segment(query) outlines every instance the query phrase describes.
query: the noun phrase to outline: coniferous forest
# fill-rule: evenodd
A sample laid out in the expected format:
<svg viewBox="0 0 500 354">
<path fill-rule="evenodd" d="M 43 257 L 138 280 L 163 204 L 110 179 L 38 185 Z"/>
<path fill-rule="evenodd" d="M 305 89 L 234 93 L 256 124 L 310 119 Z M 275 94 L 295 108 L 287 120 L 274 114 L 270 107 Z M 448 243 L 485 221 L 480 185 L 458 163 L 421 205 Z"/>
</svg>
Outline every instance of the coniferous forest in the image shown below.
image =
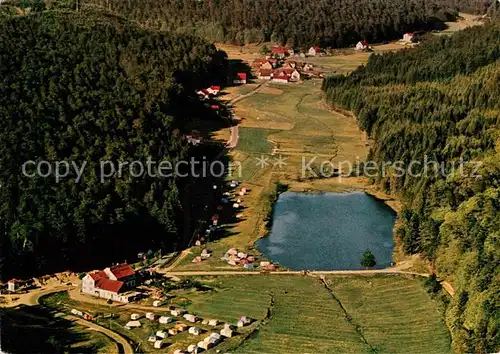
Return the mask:
<svg viewBox="0 0 500 354">
<path fill-rule="evenodd" d="M 416 0 L 395 1 L 387 0 L 380 1 L 364 0 L 357 1 L 345 0 L 320 0 L 316 1 L 302 0 L 237 0 L 233 1 L 197 0 L 140 0 L 84 0 L 82 6 L 97 6 L 119 14 L 148 27 L 166 29 L 178 32 L 196 34 L 211 41 L 232 43 L 236 45 L 269 41 L 303 49 L 316 45 L 327 47 L 343 47 L 355 44 L 361 39 L 376 42 L 399 37 L 404 33 L 411 30 L 442 28 L 442 22 L 453 18 L 457 13 L 457 5 L 454 1 Z"/>
<path fill-rule="evenodd" d="M 432 262 L 438 274 L 452 280 L 456 293 L 447 307 L 446 320 L 452 334 L 454 349 L 458 352 L 497 352 L 500 348 L 500 142 L 500 26 L 495 23 L 483 27 L 468 29 L 449 38 L 440 37 L 413 50 L 381 55 L 372 55 L 367 65 L 359 68 L 348 76 L 336 76 L 325 79 L 323 88 L 330 103 L 355 112 L 360 126 L 374 139 L 369 158 L 379 163 L 399 161 L 407 168 L 413 160 L 421 163 L 413 165 L 413 176 L 403 175 L 395 169 L 380 170 L 378 176 L 372 181 L 387 192 L 401 197 L 405 206 L 399 217 L 396 233 L 407 253 L 420 253 Z M 441 173 L 435 174 L 431 162 L 439 163 Z M 424 167 L 428 162 L 431 173 L 425 173 Z"/>
<path fill-rule="evenodd" d="M 181 241 L 178 226 L 184 224 L 181 186 L 187 182 L 171 178 L 140 177 L 140 168 L 137 163 L 134 170 L 124 167 L 121 177 L 100 179 L 111 173 L 111 162 L 101 168 L 101 161 L 112 161 L 116 170 L 118 161 L 141 161 L 145 167 L 147 160 L 175 162 L 186 156 L 187 148 L 181 132 L 183 124 L 196 114 L 189 100 L 195 88 L 210 84 L 224 63 L 214 46 L 199 38 L 143 30 L 124 20 L 91 12 L 69 13 L 44 12 L 36 15 L 9 18 L 0 22 L 0 115 L 2 119 L 0 134 L 0 164 L 2 168 L 0 195 L 0 240 L 2 277 L 27 277 L 44 272 L 89 266 L 136 254 L 137 250 L 164 248 Z M 27 166 L 28 177 L 22 173 L 23 163 L 31 160 L 35 162 L 48 161 L 54 170 L 56 161 L 67 161 L 70 165 L 69 175 L 57 181 L 53 173 L 44 178 L 50 166 L 41 164 L 41 173 L 37 173 L 34 163 Z M 85 162 L 84 173 L 79 181 L 74 166 L 80 170 Z"/>
</svg>

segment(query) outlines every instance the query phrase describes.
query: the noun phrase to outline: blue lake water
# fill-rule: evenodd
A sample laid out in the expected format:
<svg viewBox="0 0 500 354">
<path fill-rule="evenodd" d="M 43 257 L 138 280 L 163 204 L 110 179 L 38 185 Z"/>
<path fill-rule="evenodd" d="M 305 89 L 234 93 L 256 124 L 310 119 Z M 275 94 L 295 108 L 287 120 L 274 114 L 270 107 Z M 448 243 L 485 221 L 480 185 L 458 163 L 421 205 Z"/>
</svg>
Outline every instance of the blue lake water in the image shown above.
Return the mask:
<svg viewBox="0 0 500 354">
<path fill-rule="evenodd" d="M 363 269 L 359 262 L 363 252 L 368 248 L 375 256 L 377 264 L 375 268 L 384 268 L 391 265 L 394 245 L 392 229 L 397 215 L 384 203 L 362 192 L 346 193 L 332 193 L 310 194 L 286 192 L 281 195 L 275 205 L 272 229 L 269 236 L 257 241 L 256 246 L 265 256 L 285 267 L 296 270 L 340 270 Z"/>
</svg>

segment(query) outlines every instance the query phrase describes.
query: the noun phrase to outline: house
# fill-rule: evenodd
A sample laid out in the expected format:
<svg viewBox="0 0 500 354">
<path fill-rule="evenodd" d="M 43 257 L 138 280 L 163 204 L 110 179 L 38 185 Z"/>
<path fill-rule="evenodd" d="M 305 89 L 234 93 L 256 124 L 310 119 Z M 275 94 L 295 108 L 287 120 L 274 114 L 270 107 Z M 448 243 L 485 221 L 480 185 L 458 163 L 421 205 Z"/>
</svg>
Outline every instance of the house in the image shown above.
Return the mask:
<svg viewBox="0 0 500 354">
<path fill-rule="evenodd" d="M 163 340 L 158 340 L 154 342 L 154 348 L 157 349 L 161 349 L 164 343 Z"/>
<path fill-rule="evenodd" d="M 218 95 L 221 89 L 221 87 L 219 86 L 213 86 L 209 87 L 206 91 L 210 94 L 214 95 L 214 96 Z"/>
<path fill-rule="evenodd" d="M 288 77 L 290 82 L 291 81 L 300 81 L 300 74 L 297 70 L 293 69 L 289 68 L 291 69 L 284 69 L 283 71 Z"/>
<path fill-rule="evenodd" d="M 219 322 L 217 319 L 211 319 L 208 321 L 208 325 L 213 326 L 217 326 Z"/>
<path fill-rule="evenodd" d="M 288 47 L 274 47 L 271 49 L 271 53 L 273 57 L 284 58 L 288 55 L 294 55 L 294 50 Z"/>
<path fill-rule="evenodd" d="M 79 317 L 83 317 L 83 312 L 75 309 L 73 309 L 69 312 L 71 312 L 71 314 L 81 316 Z"/>
<path fill-rule="evenodd" d="M 150 312 L 149 312 L 147 313 L 146 314 L 146 318 L 151 320 L 155 320 L 155 314 Z"/>
<path fill-rule="evenodd" d="M 189 328 L 188 333 L 195 335 L 199 335 L 203 332 L 202 331 L 200 328 L 196 327 L 194 327 L 194 326 Z"/>
<path fill-rule="evenodd" d="M 135 299 L 136 294 L 129 294 L 127 295 L 121 294 L 128 289 L 136 285 L 136 279 L 135 272 L 130 265 L 125 263 L 106 268 L 102 271 L 87 274 L 82 280 L 82 292 L 86 294 L 102 298 L 125 303 Z"/>
<path fill-rule="evenodd" d="M 255 256 L 250 255 L 250 256 L 247 257 L 247 260 L 250 262 L 254 262 L 255 260 Z"/>
<path fill-rule="evenodd" d="M 134 313 L 132 314 L 131 314 L 130 318 L 133 320 L 137 320 L 141 318 L 142 317 L 141 314 L 138 314 Z"/>
<path fill-rule="evenodd" d="M 149 336 L 148 339 L 149 342 L 155 342 L 157 339 L 155 335 L 153 334 Z"/>
<path fill-rule="evenodd" d="M 229 338 L 233 336 L 233 332 L 231 328 L 223 328 L 220 332 L 221 335 L 225 337 Z"/>
<path fill-rule="evenodd" d="M 246 263 L 248 264 L 244 264 L 243 267 L 245 269 L 250 270 L 254 269 L 254 265 L 250 264 Z"/>
<path fill-rule="evenodd" d="M 310 56 L 314 56 L 319 55 L 322 51 L 320 47 L 316 46 L 313 46 L 309 49 L 308 54 Z"/>
<path fill-rule="evenodd" d="M 272 70 L 270 69 L 260 69 L 258 73 L 257 74 L 257 78 L 263 80 L 270 80 L 272 77 Z"/>
<path fill-rule="evenodd" d="M 168 333 L 164 331 L 160 330 L 156 332 L 156 336 L 160 338 L 165 339 L 167 336 L 168 338 Z"/>
<path fill-rule="evenodd" d="M 186 352 L 180 349 L 178 349 L 174 351 L 173 354 L 186 354 Z"/>
<path fill-rule="evenodd" d="M 193 258 L 192 263 L 200 263 L 202 260 L 203 259 L 199 256 L 197 256 Z"/>
<path fill-rule="evenodd" d="M 238 252 L 237 257 L 241 259 L 242 258 L 246 258 L 247 256 L 247 254 L 242 252 Z"/>
<path fill-rule="evenodd" d="M 407 43 L 413 43 L 415 39 L 415 37 L 414 33 L 405 33 L 403 36 L 403 41 Z"/>
<path fill-rule="evenodd" d="M 210 98 L 210 92 L 208 90 L 205 89 L 197 91 L 197 93 L 200 99 L 205 100 Z"/>
<path fill-rule="evenodd" d="M 172 323 L 173 322 L 173 318 L 171 317 L 165 316 L 161 316 L 159 319 L 159 323 L 164 324 Z"/>
<path fill-rule="evenodd" d="M 289 83 L 289 78 L 284 72 L 280 72 L 279 74 L 273 76 L 272 81 L 274 83 Z"/>
<path fill-rule="evenodd" d="M 12 279 L 7 282 L 7 287 L 8 291 L 14 292 L 15 291 L 19 289 L 23 283 L 23 281 L 15 279 Z"/>
<path fill-rule="evenodd" d="M 359 41 L 356 45 L 355 50 L 360 51 L 364 51 L 369 50 L 369 45 L 367 41 Z"/>
<path fill-rule="evenodd" d="M 245 73 L 237 73 L 236 77 L 233 81 L 234 84 L 246 84 L 247 82 L 247 74 Z"/>
<path fill-rule="evenodd" d="M 271 263 L 267 261 L 261 261 L 260 263 L 260 267 L 266 267 L 270 265 Z"/>
<path fill-rule="evenodd" d="M 271 63 L 272 68 L 276 68 L 279 64 L 280 63 L 278 59 L 272 58 L 270 59 L 269 60 L 270 65 Z"/>
<path fill-rule="evenodd" d="M 177 335 L 179 331 L 175 328 L 172 328 L 168 329 L 168 331 L 169 335 L 173 336 Z"/>
</svg>

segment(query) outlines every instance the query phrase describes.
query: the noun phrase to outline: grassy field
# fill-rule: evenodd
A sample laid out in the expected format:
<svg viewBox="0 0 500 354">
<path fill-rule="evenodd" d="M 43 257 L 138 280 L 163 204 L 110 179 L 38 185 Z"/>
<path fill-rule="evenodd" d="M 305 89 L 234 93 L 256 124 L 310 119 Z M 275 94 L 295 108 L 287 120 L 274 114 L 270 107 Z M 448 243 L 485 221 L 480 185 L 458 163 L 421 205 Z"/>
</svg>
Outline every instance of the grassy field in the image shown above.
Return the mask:
<svg viewBox="0 0 500 354">
<path fill-rule="evenodd" d="M 446 353 L 450 351 L 448 333 L 436 305 L 430 299 L 422 287 L 419 280 L 390 276 L 346 277 L 331 277 L 327 279 L 329 287 L 345 309 L 336 301 L 318 278 L 283 275 L 285 276 L 252 276 L 205 278 L 204 281 L 212 283 L 218 291 L 188 296 L 192 302 L 191 310 L 230 320 L 241 315 L 247 315 L 261 322 L 258 328 L 235 352 L 240 353 L 367 353 L 373 348 L 379 353 Z M 368 345 L 363 340 L 360 333 L 364 336 Z M 346 313 L 352 320 L 346 319 Z"/>
</svg>

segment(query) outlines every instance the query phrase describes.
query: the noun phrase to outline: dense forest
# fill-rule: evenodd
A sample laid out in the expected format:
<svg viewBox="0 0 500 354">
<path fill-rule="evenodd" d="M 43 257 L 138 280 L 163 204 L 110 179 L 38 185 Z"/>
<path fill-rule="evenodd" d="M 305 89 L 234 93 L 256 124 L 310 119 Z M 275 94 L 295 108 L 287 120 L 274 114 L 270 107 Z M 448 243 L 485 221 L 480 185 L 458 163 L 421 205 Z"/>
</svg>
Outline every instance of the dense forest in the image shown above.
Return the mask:
<svg viewBox="0 0 500 354">
<path fill-rule="evenodd" d="M 125 165 L 121 174 L 111 174 L 111 162 L 117 172 L 119 162 L 139 161 L 145 169 L 149 160 L 175 162 L 185 157 L 189 149 L 182 133 L 183 124 L 198 114 L 205 114 L 193 96 L 195 89 L 213 82 L 224 69 L 225 57 L 212 45 L 199 38 L 143 30 L 122 19 L 90 12 L 66 14 L 51 11 L 29 16 L 8 18 L 0 21 L 0 164 L 2 168 L 0 195 L 0 227 L 1 273 L 3 278 L 32 276 L 37 273 L 89 266 L 97 267 L 106 262 L 122 260 L 140 250 L 164 248 L 182 240 L 179 225 L 184 228 L 187 203 L 183 205 L 183 192 L 189 182 L 174 177 L 160 178 L 141 171 L 138 162 L 132 168 Z M 69 174 L 57 180 L 54 171 L 57 161 L 69 163 Z M 23 171 L 24 162 L 35 161 L 26 167 L 26 175 Z M 41 164 L 37 173 L 35 162 L 48 161 Z M 66 171 L 64 165 L 60 165 L 62 175 Z M 80 179 L 75 168 L 82 171 Z"/>
<path fill-rule="evenodd" d="M 413 175 L 403 174 L 395 168 L 381 169 L 373 181 L 387 192 L 399 196 L 404 202 L 404 208 L 399 217 L 396 233 L 406 252 L 422 254 L 433 263 L 438 275 L 451 280 L 457 292 L 447 307 L 446 320 L 452 334 L 454 349 L 458 352 L 498 352 L 500 348 L 500 43 L 500 24 L 490 24 L 483 27 L 472 28 L 449 37 L 439 37 L 412 50 L 371 56 L 367 65 L 359 68 L 348 76 L 333 76 L 324 80 L 323 88 L 330 103 L 355 112 L 360 126 L 375 140 L 368 158 L 378 163 L 400 161 L 407 169 L 414 160 Z M 434 173 L 434 162 L 438 163 L 439 173 Z"/>
<path fill-rule="evenodd" d="M 198 0 L 81 0 L 82 6 L 97 6 L 114 12 L 149 27 L 167 29 L 179 32 L 200 35 L 212 41 L 240 44 L 270 41 L 304 49 L 314 45 L 320 45 L 326 47 L 342 47 L 354 44 L 362 38 L 372 42 L 401 37 L 403 33 L 411 30 L 441 28 L 443 21 L 453 18 L 456 14 L 456 3 L 431 0 L 406 0 L 402 1 L 384 0 L 380 1 L 368 0 L 320 0 L 316 1 L 300 0 L 236 0 L 232 1 Z"/>
</svg>

